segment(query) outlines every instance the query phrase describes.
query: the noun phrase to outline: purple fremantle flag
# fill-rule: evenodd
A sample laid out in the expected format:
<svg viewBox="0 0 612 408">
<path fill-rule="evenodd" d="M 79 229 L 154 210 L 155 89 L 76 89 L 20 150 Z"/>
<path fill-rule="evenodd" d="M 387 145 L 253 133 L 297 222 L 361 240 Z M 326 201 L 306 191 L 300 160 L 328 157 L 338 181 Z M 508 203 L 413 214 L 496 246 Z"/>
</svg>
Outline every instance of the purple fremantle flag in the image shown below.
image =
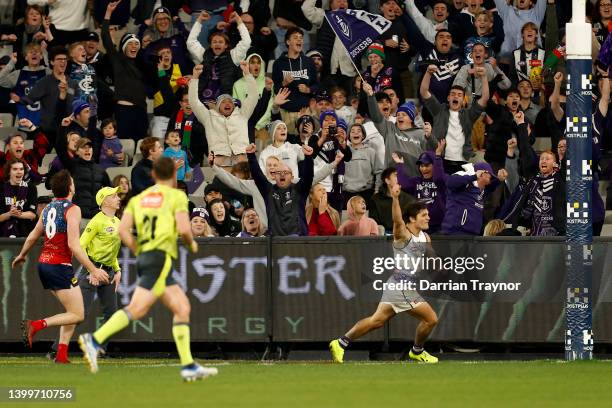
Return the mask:
<svg viewBox="0 0 612 408">
<path fill-rule="evenodd" d="M 341 41 L 352 59 L 355 59 L 384 32 L 391 27 L 392 22 L 379 15 L 372 14 L 364 11 L 347 9 L 348 10 L 326 11 L 326 18 L 336 35 Z"/>
</svg>

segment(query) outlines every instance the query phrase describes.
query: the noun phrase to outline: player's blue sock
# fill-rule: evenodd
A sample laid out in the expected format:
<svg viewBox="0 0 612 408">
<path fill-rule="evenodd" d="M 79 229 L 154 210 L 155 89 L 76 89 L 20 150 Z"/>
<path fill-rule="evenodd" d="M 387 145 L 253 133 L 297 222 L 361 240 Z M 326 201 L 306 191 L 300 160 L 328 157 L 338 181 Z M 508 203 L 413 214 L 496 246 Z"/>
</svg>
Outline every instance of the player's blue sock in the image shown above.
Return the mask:
<svg viewBox="0 0 612 408">
<path fill-rule="evenodd" d="M 338 339 L 338 341 L 339 343 L 342 348 L 345 349 L 350 345 L 351 341 L 348 337 L 344 336 L 343 336 Z"/>
</svg>

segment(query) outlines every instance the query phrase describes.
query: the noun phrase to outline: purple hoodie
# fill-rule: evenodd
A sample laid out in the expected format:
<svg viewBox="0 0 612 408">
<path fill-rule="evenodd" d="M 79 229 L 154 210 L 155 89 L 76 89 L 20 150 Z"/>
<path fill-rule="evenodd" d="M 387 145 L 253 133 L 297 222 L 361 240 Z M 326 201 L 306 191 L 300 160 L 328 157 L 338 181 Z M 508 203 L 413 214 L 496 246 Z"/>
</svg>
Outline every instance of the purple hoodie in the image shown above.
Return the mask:
<svg viewBox="0 0 612 408">
<path fill-rule="evenodd" d="M 476 181 L 476 175 L 466 175 L 459 172 L 447 177 L 446 184 L 448 189 L 447 194 L 446 213 L 442 225 L 442 232 L 447 235 L 481 235 L 483 220 L 483 213 L 485 198 L 485 194 L 494 190 L 498 183 L 497 179 L 492 176 L 491 184 L 482 190 L 473 183 Z"/>
<path fill-rule="evenodd" d="M 122 152 L 123 148 L 121 142 L 119 138 L 115 136 L 115 137 L 109 139 L 104 137 L 102 144 L 100 152 L 100 157 L 99 164 L 105 169 L 111 167 L 119 166 L 118 159 L 114 155 Z M 108 149 L 113 150 L 113 156 L 108 156 L 106 153 Z"/>
<path fill-rule="evenodd" d="M 397 174 L 398 181 L 404 191 L 413 196 L 418 200 L 427 204 L 430 220 L 428 232 L 433 233 L 439 231 L 445 214 L 446 206 L 446 183 L 448 176 L 444 171 L 442 158 L 436 156 L 434 152 L 426 151 L 420 155 L 419 159 L 424 158 L 433 164 L 432 178 L 426 179 L 421 176 L 412 177 L 408 174 L 404 165 L 400 163 L 396 164 Z"/>
</svg>

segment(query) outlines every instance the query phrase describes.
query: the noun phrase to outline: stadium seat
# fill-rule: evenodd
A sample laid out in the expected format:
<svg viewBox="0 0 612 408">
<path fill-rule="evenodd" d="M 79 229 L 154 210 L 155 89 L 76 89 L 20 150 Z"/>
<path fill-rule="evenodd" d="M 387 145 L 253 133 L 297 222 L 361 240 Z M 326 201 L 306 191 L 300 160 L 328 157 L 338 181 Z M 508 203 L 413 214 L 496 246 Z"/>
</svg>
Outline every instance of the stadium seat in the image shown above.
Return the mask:
<svg viewBox="0 0 612 408">
<path fill-rule="evenodd" d="M 55 154 L 46 154 L 43 158 L 40 166 L 48 169 L 53 160 L 58 156 Z"/>
<path fill-rule="evenodd" d="M 126 153 L 130 158 L 134 157 L 135 147 L 135 143 L 133 139 L 120 139 L 120 141 L 122 145 L 124 153 Z"/>
<path fill-rule="evenodd" d="M 7 137 L 14 135 L 15 133 L 19 133 L 23 136 L 25 141 L 27 136 L 26 136 L 24 132 L 18 130 L 18 128 L 14 127 L 1 127 L 0 130 L 0 140 L 5 141 L 9 138 Z"/>
<path fill-rule="evenodd" d="M 46 188 L 44 183 L 41 183 L 37 185 L 37 196 L 39 197 L 48 196 L 52 196 L 53 194 L 51 191 Z"/>
<path fill-rule="evenodd" d="M 154 110 L 154 103 L 153 99 L 147 98 L 146 100 L 147 110 L 147 114 L 153 114 Z"/>
<path fill-rule="evenodd" d="M 179 19 L 189 28 L 191 27 L 191 15 L 186 13 L 183 9 L 179 9 L 178 14 Z"/>
<path fill-rule="evenodd" d="M 599 182 L 598 189 L 599 193 L 602 197 L 606 196 L 607 192 L 607 188 L 610 182 L 607 180 L 600 180 Z M 605 203 L 605 198 L 604 201 Z"/>
<path fill-rule="evenodd" d="M 203 182 L 193 193 L 189 195 L 189 199 L 198 207 L 205 206 L 204 193 L 205 186 L 209 183 Z"/>
<path fill-rule="evenodd" d="M 612 237 L 612 224 L 605 224 L 602 229 L 601 234 L 602 237 Z"/>
<path fill-rule="evenodd" d="M 142 143 L 142 139 L 137 142 L 134 150 L 134 154 L 132 158 L 132 165 L 136 164 L 136 163 L 142 159 L 142 154 L 140 150 L 140 147 Z"/>
<path fill-rule="evenodd" d="M 539 153 L 540 152 L 548 150 L 551 150 L 552 145 L 551 143 L 551 139 L 547 137 L 541 137 L 539 138 L 535 138 L 535 142 L 533 146 L 534 150 Z"/>
<path fill-rule="evenodd" d="M 609 210 L 605 212 L 605 218 L 604 223 L 607 224 L 612 224 L 612 210 Z"/>
<path fill-rule="evenodd" d="M 24 147 L 26 150 L 33 149 L 34 145 L 34 141 L 32 140 L 24 140 Z"/>
<path fill-rule="evenodd" d="M 205 181 L 208 183 L 212 182 L 213 179 L 215 175 L 213 169 L 210 167 L 201 167 L 203 173 L 205 178 Z"/>
<path fill-rule="evenodd" d="M 275 60 L 276 59 L 271 59 L 267 64 L 266 68 L 267 74 L 272 74 L 273 72 L 273 67 Z"/>
<path fill-rule="evenodd" d="M 125 175 L 131 182 L 131 174 L 133 166 L 125 167 L 121 166 L 119 167 L 110 167 L 106 169 L 106 171 L 111 181 L 118 175 Z"/>
<path fill-rule="evenodd" d="M 0 140 L 0 151 L 4 151 L 5 144 L 4 140 Z"/>
<path fill-rule="evenodd" d="M 0 120 L 2 121 L 4 129 L 5 128 L 9 128 L 13 126 L 14 124 L 14 118 L 12 114 L 10 113 L 0 113 Z"/>
</svg>

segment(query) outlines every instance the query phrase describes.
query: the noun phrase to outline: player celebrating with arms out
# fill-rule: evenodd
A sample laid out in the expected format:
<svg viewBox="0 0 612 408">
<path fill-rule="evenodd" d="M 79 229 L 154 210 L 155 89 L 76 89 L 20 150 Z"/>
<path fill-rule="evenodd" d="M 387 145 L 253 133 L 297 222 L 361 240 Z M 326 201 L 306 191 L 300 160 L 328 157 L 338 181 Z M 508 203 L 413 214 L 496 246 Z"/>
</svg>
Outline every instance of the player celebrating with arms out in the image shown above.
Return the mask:
<svg viewBox="0 0 612 408">
<path fill-rule="evenodd" d="M 121 205 L 121 200 L 118 194 L 119 187 L 103 187 L 96 193 L 96 201 L 101 211 L 90 220 L 80 238 L 80 244 L 94 264 L 108 273 L 108 284 L 101 283 L 84 269 L 77 276 L 84 303 L 84 319 L 89 316 L 96 294 L 100 300 L 103 312 L 103 324 L 117 311 L 117 292 L 121 278 L 121 272 L 118 259 L 118 254 L 121 247 L 121 240 L 118 232 L 119 220 L 115 215 Z M 56 344 L 53 344 L 51 355 L 56 351 Z"/>
<path fill-rule="evenodd" d="M 12 263 L 13 268 L 24 262 L 29 251 L 44 233 L 44 242 L 39 258 L 38 273 L 44 288 L 49 290 L 60 302 L 66 311 L 40 320 L 24 320 L 22 324 L 24 344 L 31 349 L 34 335 L 39 331 L 47 327 L 60 326 L 60 338 L 55 363 L 68 363 L 68 345 L 74 331 L 75 325 L 83 320 L 84 316 L 82 293 L 73 272 L 72 263 L 72 254 L 81 263 L 98 282 L 108 283 L 108 276 L 105 271 L 96 268 L 80 245 L 79 238 L 79 230 L 81 219 L 81 209 L 71 202 L 75 189 L 73 180 L 68 170 L 62 170 L 51 178 L 51 188 L 55 198 L 43 211 L 36 225 L 27 238 L 19 254 Z"/>
<path fill-rule="evenodd" d="M 92 373 L 98 372 L 97 357 L 103 343 L 113 335 L 127 327 L 131 320 L 138 320 L 145 316 L 158 299 L 173 313 L 173 334 L 182 366 L 181 375 L 185 381 L 191 381 L 217 374 L 217 368 L 205 368 L 194 362 L 190 348 L 190 332 L 189 325 L 190 303 L 183 290 L 171 276 L 172 261 L 177 258 L 178 251 L 177 244 L 178 234 L 182 237 L 184 244 L 195 254 L 199 248 L 193 238 L 189 219 L 188 200 L 184 192 L 175 188 L 176 172 L 174 161 L 166 157 L 162 157 L 153 163 L 152 176 L 156 183 L 131 199 L 125 210 L 119 226 L 119 234 L 123 242 L 137 257 L 138 283 L 129 305 L 113 314 L 111 318 L 93 334 L 87 333 L 79 336 L 79 344 Z M 135 224 L 137 237 L 132 236 L 132 228 Z"/>
<path fill-rule="evenodd" d="M 345 350 L 351 342 L 365 335 L 371 331 L 382 327 L 389 320 L 397 314 L 405 311 L 420 321 L 417 327 L 413 346 L 409 353 L 410 358 L 419 362 L 430 363 L 438 363 L 438 358 L 429 354 L 423 347 L 426 340 L 437 323 L 437 315 L 431 307 L 419 294 L 416 290 L 390 290 L 385 288 L 380 302 L 374 314 L 357 322 L 345 335 L 330 342 L 329 346 L 334 362 L 342 363 Z M 427 245 L 431 242 L 430 238 L 424 231 L 428 229 L 429 217 L 426 204 L 418 201 L 407 206 L 408 223 L 404 222 L 399 201 L 401 187 L 397 185 L 391 189 L 392 200 L 393 238 L 394 259 L 408 257 L 415 259 L 424 257 Z M 397 284 L 414 280 L 417 270 L 412 269 L 402 269 L 400 264 L 396 268 L 387 283 Z"/>
</svg>

